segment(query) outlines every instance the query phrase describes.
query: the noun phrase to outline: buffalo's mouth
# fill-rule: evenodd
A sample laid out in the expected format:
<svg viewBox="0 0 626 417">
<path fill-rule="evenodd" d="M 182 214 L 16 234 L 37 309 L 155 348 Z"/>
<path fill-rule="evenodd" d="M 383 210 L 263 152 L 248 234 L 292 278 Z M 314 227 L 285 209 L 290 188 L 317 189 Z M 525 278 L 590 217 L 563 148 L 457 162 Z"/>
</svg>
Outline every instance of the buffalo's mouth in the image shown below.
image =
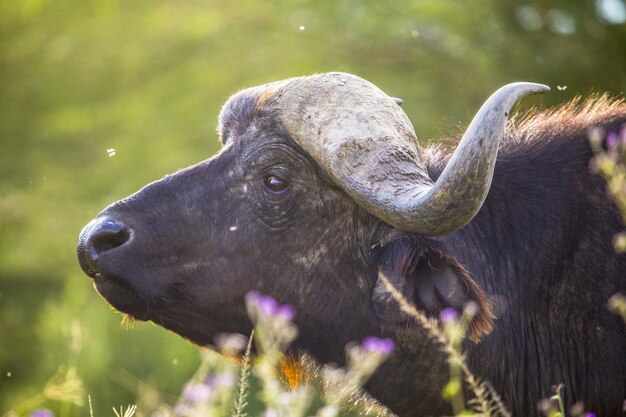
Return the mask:
<svg viewBox="0 0 626 417">
<path fill-rule="evenodd" d="M 133 286 L 132 281 L 119 275 L 98 272 L 93 275 L 93 285 L 96 290 L 112 307 L 125 315 L 125 319 L 145 321 L 152 321 L 179 334 L 194 343 L 202 346 L 212 342 L 214 334 L 208 333 L 206 328 L 196 326 L 194 321 L 189 322 L 177 316 L 176 312 L 179 304 L 175 295 L 171 301 L 166 297 L 151 298 Z M 198 316 L 198 322 L 201 323 L 202 318 Z"/>
<path fill-rule="evenodd" d="M 112 255 L 128 245 L 132 239 L 132 232 L 122 221 L 106 216 L 100 216 L 88 224 L 81 232 L 78 242 L 77 253 L 80 266 L 87 275 L 93 279 L 95 290 L 116 309 L 133 317 L 140 320 L 147 320 L 150 312 L 150 305 L 137 289 L 125 278 L 115 272 L 115 256 L 111 259 Z"/>
<path fill-rule="evenodd" d="M 100 273 L 96 273 L 93 278 L 94 280 L 94 287 L 99 294 L 110 304 L 116 309 L 131 316 L 136 319 L 141 320 L 148 320 L 150 315 L 150 306 L 138 293 L 138 292 L 123 279 L 114 275 L 107 275 Z"/>
</svg>

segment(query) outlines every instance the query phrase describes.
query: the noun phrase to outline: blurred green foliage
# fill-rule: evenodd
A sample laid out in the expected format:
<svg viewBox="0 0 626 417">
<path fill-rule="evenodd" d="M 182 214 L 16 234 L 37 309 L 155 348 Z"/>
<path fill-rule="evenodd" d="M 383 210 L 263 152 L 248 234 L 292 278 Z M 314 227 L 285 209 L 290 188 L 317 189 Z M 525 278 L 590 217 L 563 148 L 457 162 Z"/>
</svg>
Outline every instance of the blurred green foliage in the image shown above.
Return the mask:
<svg viewBox="0 0 626 417">
<path fill-rule="evenodd" d="M 25 0 L 0 2 L 0 340 L 0 410 L 5 410 L 40 390 L 61 364 L 75 366 L 94 402 L 96 416 L 111 415 L 110 406 L 132 402 L 138 391 L 176 393 L 199 362 L 195 347 L 156 326 L 141 324 L 129 332 L 119 325 L 121 315 L 111 312 L 79 269 L 74 251 L 78 231 L 106 205 L 127 195 L 148 182 L 213 154 L 219 148 L 214 130 L 220 106 L 237 89 L 287 77 L 336 70 L 356 73 L 405 101 L 404 107 L 423 141 L 456 132 L 494 89 L 507 82 L 521 80 L 549 83 L 554 91 L 545 97 L 526 100 L 530 104 L 554 105 L 579 94 L 603 91 L 621 94 L 626 86 L 626 13 L 623 0 L 482 0 L 468 1 L 432 0 L 396 1 L 366 0 L 185 0 Z M 86 415 L 86 406 L 49 405 L 63 415 Z"/>
</svg>

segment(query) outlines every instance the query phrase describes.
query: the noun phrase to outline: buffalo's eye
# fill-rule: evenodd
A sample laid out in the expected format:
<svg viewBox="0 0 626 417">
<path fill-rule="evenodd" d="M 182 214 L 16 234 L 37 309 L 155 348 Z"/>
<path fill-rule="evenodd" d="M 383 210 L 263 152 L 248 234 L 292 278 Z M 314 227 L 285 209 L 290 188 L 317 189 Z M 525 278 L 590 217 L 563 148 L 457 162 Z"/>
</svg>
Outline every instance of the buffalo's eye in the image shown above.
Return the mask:
<svg viewBox="0 0 626 417">
<path fill-rule="evenodd" d="M 265 184 L 269 189 L 271 191 L 277 193 L 283 192 L 287 187 L 287 182 L 280 178 L 274 175 L 269 175 L 265 180 Z"/>
</svg>

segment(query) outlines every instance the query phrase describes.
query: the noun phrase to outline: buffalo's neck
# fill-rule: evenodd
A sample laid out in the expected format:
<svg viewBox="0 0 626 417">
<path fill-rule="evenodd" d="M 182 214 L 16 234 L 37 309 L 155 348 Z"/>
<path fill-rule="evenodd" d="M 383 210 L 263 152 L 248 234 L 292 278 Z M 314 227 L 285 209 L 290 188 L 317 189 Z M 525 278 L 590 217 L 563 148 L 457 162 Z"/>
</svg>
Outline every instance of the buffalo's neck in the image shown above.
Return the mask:
<svg viewBox="0 0 626 417">
<path fill-rule="evenodd" d="M 622 289 L 615 279 L 616 271 L 626 270 L 624 257 L 618 258 L 613 252 L 610 239 L 620 228 L 618 214 L 606 199 L 602 180 L 590 175 L 588 169 L 591 152 L 584 138 L 549 142 L 540 147 L 524 144 L 504 149 L 497 163 L 491 189 L 483 208 L 472 222 L 461 230 L 442 239 L 447 246 L 468 269 L 480 286 L 490 294 L 494 301 L 497 319 L 494 332 L 478 345 L 468 345 L 468 361 L 479 377 L 489 379 L 511 407 L 515 415 L 535 409 L 538 399 L 551 396 L 551 385 L 563 383 L 568 400 L 585 400 L 587 405 L 599 410 L 601 398 L 607 399 L 605 387 L 614 384 L 616 402 L 624 389 L 625 369 L 617 369 L 612 375 L 606 374 L 611 364 L 624 363 L 623 325 L 605 309 L 606 301 L 614 293 Z M 622 351 L 600 359 L 597 352 L 607 351 L 603 344 L 612 334 Z"/>
</svg>

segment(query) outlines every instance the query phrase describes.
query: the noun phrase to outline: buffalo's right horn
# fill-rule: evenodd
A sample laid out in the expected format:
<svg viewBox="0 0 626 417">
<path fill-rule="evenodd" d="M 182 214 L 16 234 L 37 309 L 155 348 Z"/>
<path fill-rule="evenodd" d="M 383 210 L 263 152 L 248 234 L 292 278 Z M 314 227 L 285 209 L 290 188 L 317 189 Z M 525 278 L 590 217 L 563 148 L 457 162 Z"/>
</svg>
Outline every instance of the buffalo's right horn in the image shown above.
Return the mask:
<svg viewBox="0 0 626 417">
<path fill-rule="evenodd" d="M 426 235 L 443 235 L 459 229 L 471 221 L 484 202 L 491 183 L 496 156 L 508 113 L 517 100 L 526 95 L 549 91 L 547 86 L 529 83 L 515 83 L 504 86 L 491 96 L 475 116 L 447 166 L 435 184 L 428 175 L 412 125 L 395 100 L 367 81 L 353 75 L 342 73 L 328 73 L 308 77 L 296 78 L 268 85 L 262 96 L 261 107 L 278 117 L 291 136 L 341 188 L 372 214 L 396 228 Z"/>
<path fill-rule="evenodd" d="M 506 85 L 495 92 L 483 105 L 475 116 L 458 145 L 456 150 L 434 186 L 416 200 L 397 203 L 405 205 L 399 216 L 389 223 L 400 229 L 409 230 L 430 235 L 441 235 L 457 230 L 470 222 L 482 206 L 490 188 L 499 146 L 509 111 L 518 100 L 526 95 L 542 93 L 549 91 L 549 87 L 540 84 L 520 82 Z"/>
</svg>

